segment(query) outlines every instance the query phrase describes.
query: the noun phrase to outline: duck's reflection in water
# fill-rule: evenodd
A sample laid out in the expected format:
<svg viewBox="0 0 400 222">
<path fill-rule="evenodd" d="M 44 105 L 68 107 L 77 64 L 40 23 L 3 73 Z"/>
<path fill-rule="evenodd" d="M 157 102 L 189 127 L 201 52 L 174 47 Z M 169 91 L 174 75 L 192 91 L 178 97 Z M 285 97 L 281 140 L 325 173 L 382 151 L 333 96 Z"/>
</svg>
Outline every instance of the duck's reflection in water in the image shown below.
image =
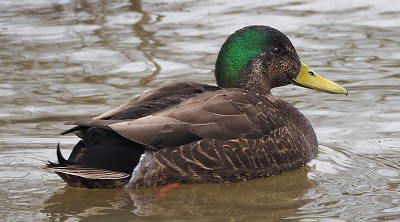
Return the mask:
<svg viewBox="0 0 400 222">
<path fill-rule="evenodd" d="M 137 189 L 106 189 L 92 190 L 69 187 L 65 187 L 55 194 L 45 202 L 43 212 L 48 214 L 50 218 L 60 220 L 66 219 L 73 215 L 82 219 L 105 219 L 109 217 L 111 219 L 117 215 L 119 220 L 124 218 L 128 219 L 133 217 L 139 220 L 152 220 L 161 215 L 172 218 L 183 218 L 187 219 L 204 215 L 221 219 L 222 214 L 225 218 L 248 219 L 249 215 L 277 218 L 296 216 L 299 208 L 309 202 L 304 196 L 316 183 L 307 177 L 309 170 L 308 166 L 295 171 L 267 178 L 227 184 L 182 184 L 165 192 L 162 187 L 156 187 Z"/>
</svg>

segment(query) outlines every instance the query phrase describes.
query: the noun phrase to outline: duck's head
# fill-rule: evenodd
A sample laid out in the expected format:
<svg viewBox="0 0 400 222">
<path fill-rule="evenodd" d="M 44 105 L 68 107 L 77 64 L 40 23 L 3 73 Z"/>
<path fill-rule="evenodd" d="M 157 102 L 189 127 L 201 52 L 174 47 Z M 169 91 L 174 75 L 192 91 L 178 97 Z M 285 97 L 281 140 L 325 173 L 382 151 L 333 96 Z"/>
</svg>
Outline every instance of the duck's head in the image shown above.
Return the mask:
<svg viewBox="0 0 400 222">
<path fill-rule="evenodd" d="M 325 79 L 313 71 L 300 60 L 294 47 L 286 35 L 275 29 L 267 26 L 248 26 L 237 31 L 228 37 L 220 50 L 216 64 L 215 73 L 218 86 L 225 88 L 244 88 L 264 95 L 270 92 L 272 88 L 289 84 L 293 84 L 329 93 L 342 94 L 347 94 L 347 90 L 335 83 Z"/>
</svg>

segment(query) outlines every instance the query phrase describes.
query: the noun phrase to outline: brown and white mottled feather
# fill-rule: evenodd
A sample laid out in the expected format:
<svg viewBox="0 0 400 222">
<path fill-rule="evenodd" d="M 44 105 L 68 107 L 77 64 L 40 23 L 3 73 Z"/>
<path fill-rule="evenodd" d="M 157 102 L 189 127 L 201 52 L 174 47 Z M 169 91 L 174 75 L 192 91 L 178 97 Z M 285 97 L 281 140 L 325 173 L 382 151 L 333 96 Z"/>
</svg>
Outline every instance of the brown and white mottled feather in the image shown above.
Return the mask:
<svg viewBox="0 0 400 222">
<path fill-rule="evenodd" d="M 151 153 L 149 162 L 153 162 L 152 166 L 143 169 L 140 177 L 131 179 L 129 187 L 153 186 L 176 182 L 189 183 L 222 182 L 234 182 L 242 180 L 265 177 L 299 168 L 314 157 L 317 151 L 317 142 L 315 134 L 306 118 L 295 108 L 289 104 L 270 95 L 270 100 L 244 90 L 231 89 L 213 92 L 232 105 L 240 100 L 244 106 L 239 106 L 233 109 L 239 111 L 236 115 L 243 117 L 239 126 L 248 125 L 249 127 L 238 127 L 228 124 L 221 124 L 220 119 L 213 124 L 208 125 L 229 133 L 217 134 L 221 131 L 213 131 L 214 133 L 207 134 L 200 140 L 179 146 L 166 148 Z M 231 115 L 222 115 L 225 119 L 229 120 Z M 198 124 L 192 124 L 191 129 L 195 129 Z M 233 134 L 238 135 L 234 138 L 228 138 Z M 165 112 L 172 116 L 172 112 Z M 238 121 L 235 116 L 234 121 Z M 252 110 L 247 112 L 244 110 Z"/>
</svg>

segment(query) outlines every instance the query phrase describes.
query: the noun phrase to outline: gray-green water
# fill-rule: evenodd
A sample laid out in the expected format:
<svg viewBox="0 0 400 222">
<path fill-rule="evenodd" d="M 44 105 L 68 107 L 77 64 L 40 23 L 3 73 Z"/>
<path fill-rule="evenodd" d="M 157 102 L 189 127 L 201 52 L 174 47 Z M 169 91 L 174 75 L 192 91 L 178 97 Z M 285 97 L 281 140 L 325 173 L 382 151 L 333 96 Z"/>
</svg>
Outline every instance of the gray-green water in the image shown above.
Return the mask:
<svg viewBox="0 0 400 222">
<path fill-rule="evenodd" d="M 400 2 L 387 0 L 339 1 L 230 1 L 226 0 L 188 1 L 85 1 L 51 0 L 19 1 L 1 0 L 0 5 L 0 190 L 0 220 L 5 221 L 145 221 L 165 220 L 172 221 L 264 221 L 285 219 L 295 221 L 400 221 L 400 73 Z M 94 116 L 117 106 L 131 97 L 151 88 L 169 83 L 188 80 L 214 84 L 213 68 L 219 48 L 229 34 L 242 27 L 255 24 L 271 25 L 289 36 L 303 61 L 320 74 L 341 84 L 349 90 L 349 96 L 331 95 L 291 86 L 275 89 L 273 93 L 293 103 L 309 118 L 316 131 L 320 146 L 318 156 L 305 167 L 293 172 L 269 178 L 232 184 L 181 185 L 159 198 L 160 187 L 135 190 L 88 190 L 69 187 L 56 175 L 40 169 L 48 160 L 55 160 L 55 146 L 60 141 L 64 155 L 68 155 L 77 138 L 73 136 L 60 136 L 59 132 L 69 127 L 62 124 L 67 120 Z"/>
</svg>

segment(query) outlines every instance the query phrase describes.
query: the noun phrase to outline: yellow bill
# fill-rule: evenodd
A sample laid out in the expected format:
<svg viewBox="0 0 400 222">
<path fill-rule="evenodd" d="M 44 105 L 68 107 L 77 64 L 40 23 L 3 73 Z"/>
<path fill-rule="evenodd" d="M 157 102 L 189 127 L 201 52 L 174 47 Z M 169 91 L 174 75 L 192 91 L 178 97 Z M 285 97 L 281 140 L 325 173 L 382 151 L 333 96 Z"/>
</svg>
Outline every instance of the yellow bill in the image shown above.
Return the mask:
<svg viewBox="0 0 400 222">
<path fill-rule="evenodd" d="M 300 86 L 328 93 L 337 94 L 348 94 L 348 91 L 346 89 L 335 83 L 322 77 L 313 71 L 306 65 L 302 62 L 301 63 L 301 69 L 299 75 L 295 78 L 291 79 L 291 83 Z"/>
</svg>

